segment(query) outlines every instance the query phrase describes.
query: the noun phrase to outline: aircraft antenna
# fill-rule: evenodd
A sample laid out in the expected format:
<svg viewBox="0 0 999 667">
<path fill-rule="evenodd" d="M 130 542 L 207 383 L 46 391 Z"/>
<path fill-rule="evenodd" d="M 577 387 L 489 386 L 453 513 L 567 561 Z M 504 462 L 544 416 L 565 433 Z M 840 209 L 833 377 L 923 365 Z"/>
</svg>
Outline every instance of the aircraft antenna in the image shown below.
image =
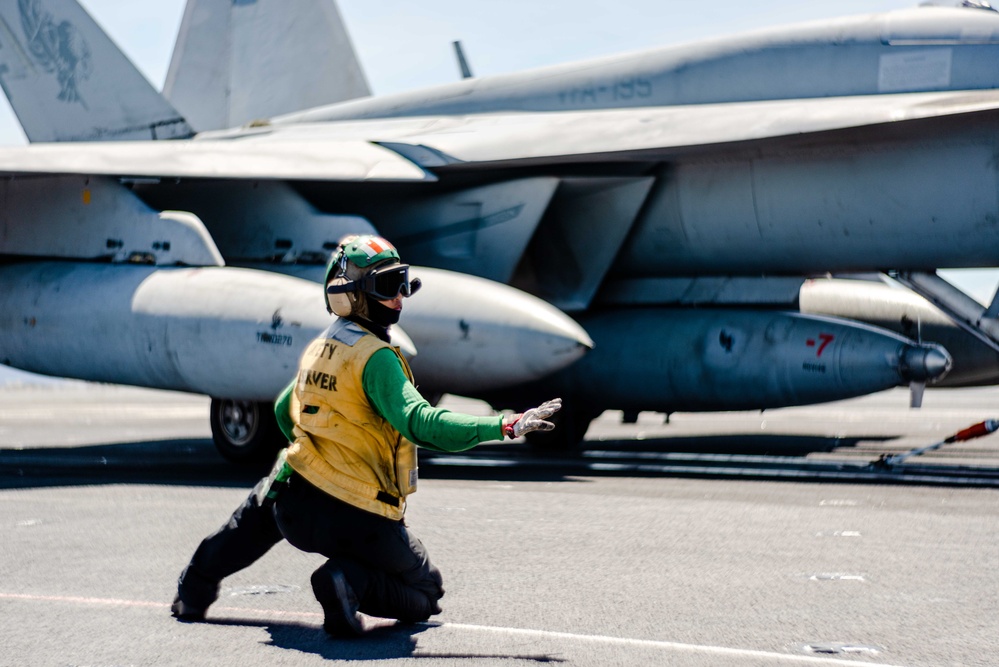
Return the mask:
<svg viewBox="0 0 999 667">
<path fill-rule="evenodd" d="M 473 78 L 473 76 L 464 53 L 462 45 L 460 41 L 453 41 L 453 45 L 458 62 L 461 74 L 463 79 Z"/>
</svg>

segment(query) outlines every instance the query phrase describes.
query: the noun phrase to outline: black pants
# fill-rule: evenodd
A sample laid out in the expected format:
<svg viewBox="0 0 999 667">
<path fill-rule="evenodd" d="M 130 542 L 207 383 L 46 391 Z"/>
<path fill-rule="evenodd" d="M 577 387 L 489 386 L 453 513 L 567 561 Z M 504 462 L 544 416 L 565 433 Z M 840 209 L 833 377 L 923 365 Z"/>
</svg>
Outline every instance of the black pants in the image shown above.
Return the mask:
<svg viewBox="0 0 999 667">
<path fill-rule="evenodd" d="M 440 571 L 430 562 L 425 548 L 401 521 L 390 520 L 341 502 L 317 489 L 295 474 L 272 505 L 262 507 L 258 502 L 258 490 L 267 480 L 262 480 L 222 527 L 202 541 L 178 582 L 178 595 L 189 606 L 206 608 L 217 599 L 221 580 L 253 563 L 283 538 L 301 550 L 323 554 L 329 559 L 321 568 L 338 568 L 344 573 L 359 602 L 360 612 L 410 622 L 422 621 L 441 611 L 438 602 L 444 593 Z"/>
</svg>

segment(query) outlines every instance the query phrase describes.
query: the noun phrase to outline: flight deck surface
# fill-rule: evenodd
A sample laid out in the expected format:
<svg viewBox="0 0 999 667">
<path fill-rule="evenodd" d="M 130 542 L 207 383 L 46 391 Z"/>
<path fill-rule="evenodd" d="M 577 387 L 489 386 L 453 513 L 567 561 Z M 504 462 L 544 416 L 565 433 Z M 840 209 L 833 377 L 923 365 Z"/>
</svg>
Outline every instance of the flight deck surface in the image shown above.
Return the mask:
<svg viewBox="0 0 999 667">
<path fill-rule="evenodd" d="M 309 575 L 322 559 L 281 544 L 257 563 L 227 580 L 206 624 L 180 624 L 168 616 L 177 576 L 201 538 L 221 524 L 254 482 L 255 474 L 234 468 L 215 454 L 207 428 L 207 399 L 180 394 L 69 383 L 50 387 L 5 388 L 0 393 L 0 532 L 5 556 L 0 562 L 0 645 L 5 646 L 3 664 L 120 666 L 125 665 L 320 665 L 338 661 L 407 665 L 501 665 L 551 663 L 582 665 L 990 665 L 997 650 L 999 489 L 955 483 L 793 478 L 734 472 L 741 468 L 803 469 L 810 465 L 860 466 L 869 459 L 930 444 L 986 417 L 999 394 L 993 389 L 928 393 L 922 411 L 908 411 L 903 391 L 838 404 L 754 413 L 673 416 L 669 425 L 650 413 L 628 426 L 609 413 L 593 423 L 582 454 L 533 456 L 522 445 L 486 446 L 445 464 L 426 456 L 407 520 L 445 574 L 444 612 L 427 624 L 382 629 L 359 641 L 335 641 L 321 633 L 321 610 L 309 590 Z M 999 434 L 935 451 L 929 461 L 904 465 L 999 468 Z M 692 474 L 670 470 L 682 462 L 703 467 L 720 456 L 731 473 Z M 459 399 L 449 399 L 454 408 L 482 409 Z"/>
</svg>

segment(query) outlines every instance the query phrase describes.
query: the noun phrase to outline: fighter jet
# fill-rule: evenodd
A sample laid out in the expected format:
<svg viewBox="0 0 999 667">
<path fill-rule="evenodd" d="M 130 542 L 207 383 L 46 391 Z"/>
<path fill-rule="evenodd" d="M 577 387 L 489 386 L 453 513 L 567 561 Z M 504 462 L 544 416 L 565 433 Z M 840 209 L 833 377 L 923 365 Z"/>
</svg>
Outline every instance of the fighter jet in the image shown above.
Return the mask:
<svg viewBox="0 0 999 667">
<path fill-rule="evenodd" d="M 74 2 L 4 0 L 0 10 L 19 48 L 0 49 L 3 86 L 31 141 L 57 142 L 0 151 L 6 209 L 0 252 L 12 260 L 0 273 L 0 362 L 52 374 L 185 389 L 234 399 L 235 385 L 271 388 L 255 372 L 261 350 L 280 346 L 286 321 L 277 307 L 315 289 L 279 287 L 258 306 L 252 294 L 289 277 L 264 278 L 276 271 L 315 278 L 331 229 L 376 228 L 416 264 L 489 281 L 489 290 L 519 289 L 516 310 L 575 319 L 586 333 L 559 319 L 542 350 L 515 365 L 529 370 L 539 357 L 559 357 L 528 377 L 460 384 L 418 364 L 448 355 L 471 370 L 502 341 L 477 339 L 480 321 L 449 316 L 402 320 L 420 351 L 413 368 L 432 385 L 516 409 L 554 391 L 566 398 L 556 446 L 574 443 L 599 412 L 759 409 L 836 400 L 896 386 L 940 381 L 952 366 L 950 354 L 915 331 L 900 334 L 854 320 L 805 312 L 799 305 L 808 277 L 830 273 L 887 272 L 924 293 L 992 350 L 995 306 L 976 310 L 939 283 L 934 268 L 999 265 L 996 114 L 999 100 L 999 15 L 986 7 L 930 7 L 787 27 L 511 75 L 469 78 L 429 90 L 367 98 L 356 74 L 314 85 L 306 67 L 269 71 L 280 93 L 256 100 L 251 78 L 264 52 L 292 63 L 319 42 L 315 33 L 343 34 L 333 3 L 318 1 L 305 22 L 277 1 L 188 3 L 166 89 L 176 109 L 146 84 L 145 94 L 91 95 L 87 88 L 122 90 L 129 64 Z M 311 88 L 338 96 L 334 103 L 299 112 L 293 92 Z M 333 38 L 327 56 L 355 72 L 349 39 Z M 233 313 L 243 313 L 243 342 L 211 346 L 207 339 L 223 340 Z M 59 30 L 37 30 L 46 18 L 75 37 L 64 49 Z M 536 348 L 507 336 L 507 354 Z M 93 296 L 108 304 L 107 317 L 94 317 Z M 147 280 L 163 275 L 159 290 L 145 290 Z M 49 47 L 32 46 L 38 34 L 48 34 Z M 226 103 L 200 105 L 212 92 Z M 542 311 L 538 297 L 560 309 Z M 212 273 L 217 283 L 195 284 Z"/>
</svg>

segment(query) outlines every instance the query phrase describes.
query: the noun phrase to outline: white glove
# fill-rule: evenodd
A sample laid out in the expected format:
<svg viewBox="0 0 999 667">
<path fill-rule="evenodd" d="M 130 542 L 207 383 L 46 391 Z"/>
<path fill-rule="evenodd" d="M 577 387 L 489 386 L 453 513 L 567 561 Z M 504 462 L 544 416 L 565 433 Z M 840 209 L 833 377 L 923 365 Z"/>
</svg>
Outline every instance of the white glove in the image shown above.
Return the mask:
<svg viewBox="0 0 999 667">
<path fill-rule="evenodd" d="M 504 419 L 503 428 L 505 436 L 516 438 L 533 431 L 550 431 L 556 428 L 554 424 L 546 420 L 562 408 L 561 398 L 556 398 L 546 402 L 539 406 L 528 410 L 521 414 L 510 415 Z"/>
</svg>

